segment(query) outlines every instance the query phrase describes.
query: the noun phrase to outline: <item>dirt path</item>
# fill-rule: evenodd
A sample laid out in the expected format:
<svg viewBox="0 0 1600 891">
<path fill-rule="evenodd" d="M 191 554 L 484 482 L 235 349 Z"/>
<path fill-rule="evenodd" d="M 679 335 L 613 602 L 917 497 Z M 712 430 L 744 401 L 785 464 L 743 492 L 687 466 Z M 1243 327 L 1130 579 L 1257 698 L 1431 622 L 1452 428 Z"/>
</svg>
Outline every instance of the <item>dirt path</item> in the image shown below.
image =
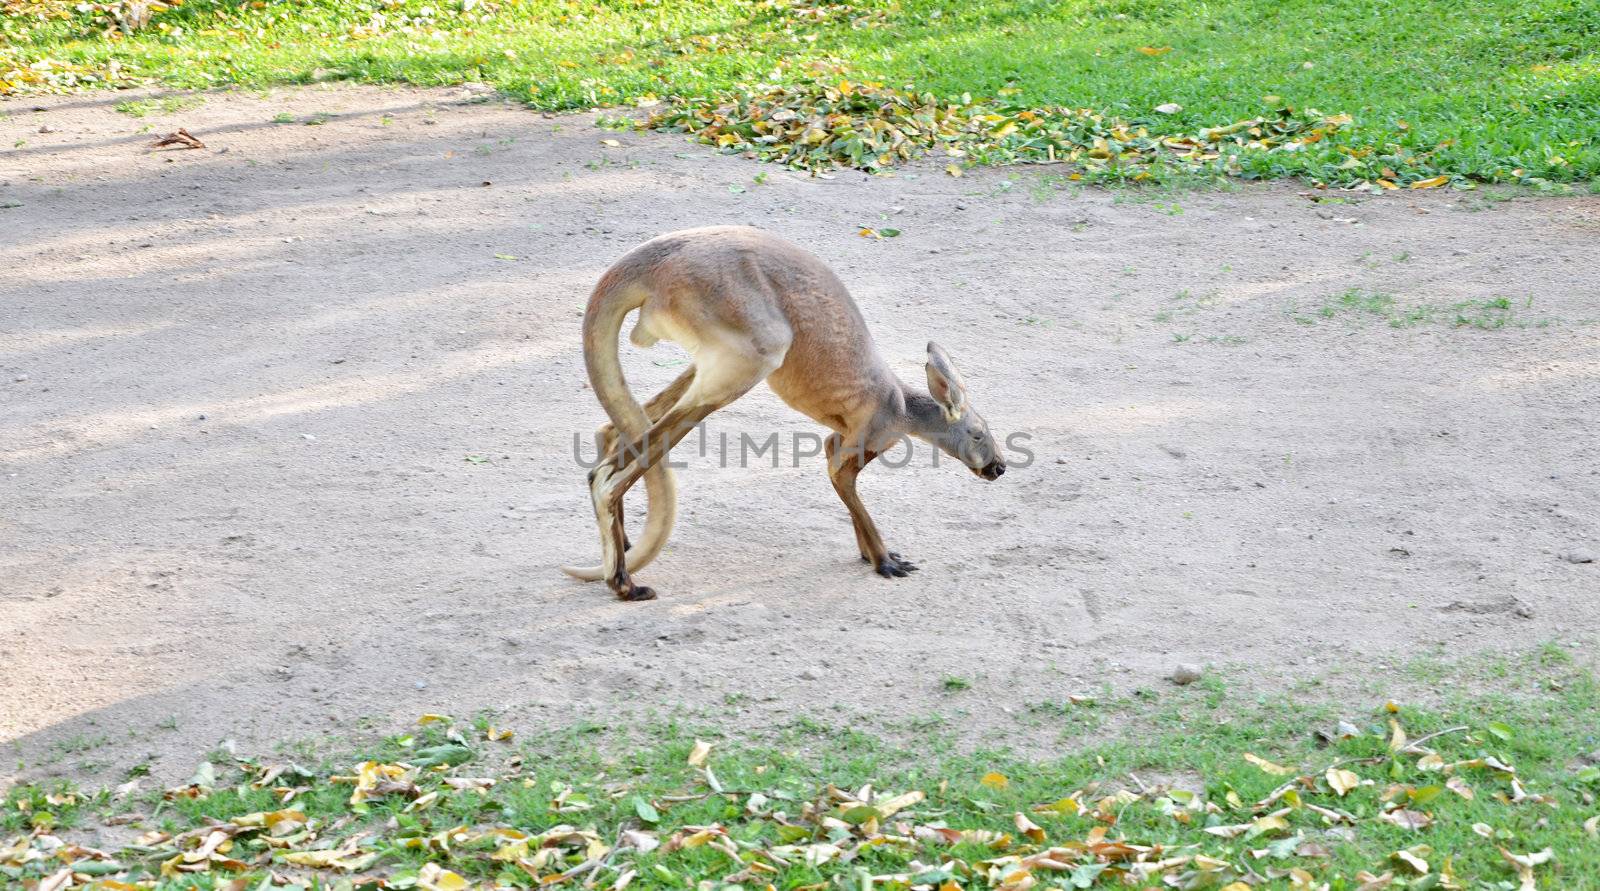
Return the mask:
<svg viewBox="0 0 1600 891">
<path fill-rule="evenodd" d="M 1006 717 L 1077 691 L 1153 685 L 1179 660 L 1231 666 L 1230 680 L 1272 692 L 1314 677 L 1352 691 L 1419 653 L 1521 650 L 1551 639 L 1594 645 L 1600 620 L 1600 565 L 1566 559 L 1600 550 L 1600 199 L 1490 201 L 1467 193 L 1401 194 L 1319 206 L 1286 185 L 1168 196 L 1051 189 L 1041 168 L 817 180 L 653 134 L 617 134 L 452 92 L 333 88 L 211 96 L 199 107 L 135 120 L 101 96 L 6 103 L 1 121 L 0 303 L 0 738 L 44 770 L 152 759 L 174 773 L 225 736 L 248 746 L 439 710 L 501 709 L 525 725 L 687 708 L 733 726 L 764 726 L 799 715 L 892 722 L 939 712 L 974 739 L 1047 747 L 1055 734 Z M 846 517 L 815 458 L 742 470 L 692 455 L 680 478 L 681 520 L 665 556 L 641 575 L 664 599 L 636 606 L 559 575 L 557 563 L 595 558 L 599 547 L 570 441 L 602 420 L 583 375 L 577 328 L 586 290 L 614 257 L 658 232 L 709 222 L 759 223 L 814 249 L 846 279 L 896 370 L 914 382 L 930 336 L 951 350 L 995 430 L 1027 433 L 1037 462 L 989 485 L 954 467 L 868 471 L 862 489 L 891 545 L 923 565 L 911 580 L 880 580 L 857 562 Z M 815 430 L 763 389 L 712 419 L 714 432 Z M 656 390 L 680 370 L 674 347 L 623 351 L 636 390 Z M 146 128 L 191 130 L 209 149 L 149 151 Z M 1510 319 L 1503 328 L 1458 327 L 1455 316 Z M 898 239 L 858 238 L 860 225 L 900 228 Z M 941 691 L 945 675 L 970 679 L 968 694 Z"/>
</svg>

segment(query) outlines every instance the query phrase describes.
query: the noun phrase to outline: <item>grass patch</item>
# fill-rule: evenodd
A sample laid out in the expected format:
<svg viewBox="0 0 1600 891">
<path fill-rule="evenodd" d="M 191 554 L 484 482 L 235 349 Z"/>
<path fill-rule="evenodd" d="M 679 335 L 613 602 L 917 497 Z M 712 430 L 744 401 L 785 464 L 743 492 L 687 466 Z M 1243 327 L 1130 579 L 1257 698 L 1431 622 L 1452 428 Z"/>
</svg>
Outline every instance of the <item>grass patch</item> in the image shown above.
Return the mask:
<svg viewBox="0 0 1600 891">
<path fill-rule="evenodd" d="M 1114 0 L 853 0 L 708 0 L 571 3 L 558 0 L 312 0 L 251 3 L 199 0 L 156 10 L 141 28 L 115 16 L 119 4 L 7 0 L 0 21 L 0 92 L 156 82 L 174 87 L 253 86 L 335 80 L 432 85 L 485 81 L 542 109 L 567 109 L 725 95 L 739 84 L 789 78 L 818 62 L 842 65 L 850 78 L 947 98 L 969 95 L 1013 106 L 1085 109 L 1147 129 L 1152 137 L 1178 136 L 1261 116 L 1264 97 L 1354 119 L 1329 137 L 1291 150 L 1256 153 L 1240 161 L 1240 176 L 1302 176 L 1329 182 L 1444 175 L 1470 180 L 1557 183 L 1600 178 L 1600 48 L 1600 7 L 1583 0 L 1379 0 Z"/>
<path fill-rule="evenodd" d="M 1405 328 L 1426 324 L 1440 324 L 1452 327 L 1497 330 L 1508 328 L 1542 328 L 1559 323 L 1559 319 L 1531 314 L 1536 301 L 1530 296 L 1519 299 L 1501 296 L 1445 303 L 1422 303 L 1403 304 L 1390 294 L 1352 288 L 1324 302 L 1313 314 L 1293 313 L 1296 321 L 1310 325 L 1342 318 L 1355 320 L 1378 319 L 1395 328 Z"/>
<path fill-rule="evenodd" d="M 804 720 L 761 738 L 728 738 L 710 727 L 667 722 L 627 732 L 579 725 L 517 741 L 483 717 L 464 722 L 436 716 L 346 757 L 318 760 L 318 746 L 289 746 L 304 763 L 212 753 L 190 781 L 172 789 L 87 791 L 64 785 L 24 785 L 8 791 L 0 805 L 0 880 L 27 884 L 69 875 L 173 888 L 255 887 L 271 873 L 305 886 L 332 887 L 341 881 L 395 888 L 531 887 L 579 881 L 590 887 L 693 888 L 703 882 L 777 888 L 1013 889 L 1030 878 L 1051 888 L 1257 887 L 1353 889 L 1377 880 L 1395 888 L 1577 888 L 1600 873 L 1595 794 L 1600 791 L 1600 684 L 1558 647 L 1553 656 L 1502 662 L 1489 693 L 1459 694 L 1432 709 L 1390 703 L 1359 714 L 1282 698 L 1237 703 L 1219 683 L 1104 702 L 1047 703 L 1029 711 L 1034 719 L 1070 721 L 1078 710 L 1121 712 L 1129 721 L 1117 737 L 1041 762 L 994 750 L 959 754 L 926 729 L 918 746 L 897 745 L 860 730 Z M 118 823 L 134 841 L 116 851 L 79 847 L 80 831 Z M 1484 685 L 1481 670 L 1467 681 L 1460 665 L 1431 659 L 1427 675 L 1450 678 L 1458 691 Z"/>
<path fill-rule="evenodd" d="M 118 112 L 136 118 L 141 118 L 151 115 L 168 115 L 204 105 L 205 98 L 201 96 L 186 95 L 184 96 L 168 96 L 149 99 L 131 100 L 117 103 L 113 108 Z"/>
</svg>

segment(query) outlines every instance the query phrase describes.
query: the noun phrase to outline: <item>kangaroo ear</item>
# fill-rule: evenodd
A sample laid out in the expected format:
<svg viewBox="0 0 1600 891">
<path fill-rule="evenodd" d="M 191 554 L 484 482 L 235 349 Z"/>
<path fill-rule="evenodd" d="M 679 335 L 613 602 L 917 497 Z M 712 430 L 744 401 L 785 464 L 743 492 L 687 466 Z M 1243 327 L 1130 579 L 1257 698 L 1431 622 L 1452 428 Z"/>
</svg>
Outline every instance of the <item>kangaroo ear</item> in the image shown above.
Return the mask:
<svg viewBox="0 0 1600 891">
<path fill-rule="evenodd" d="M 927 349 L 926 374 L 930 393 L 940 405 L 947 420 L 956 421 L 966 409 L 966 393 L 964 384 L 948 354 L 935 343 L 929 342 Z"/>
</svg>

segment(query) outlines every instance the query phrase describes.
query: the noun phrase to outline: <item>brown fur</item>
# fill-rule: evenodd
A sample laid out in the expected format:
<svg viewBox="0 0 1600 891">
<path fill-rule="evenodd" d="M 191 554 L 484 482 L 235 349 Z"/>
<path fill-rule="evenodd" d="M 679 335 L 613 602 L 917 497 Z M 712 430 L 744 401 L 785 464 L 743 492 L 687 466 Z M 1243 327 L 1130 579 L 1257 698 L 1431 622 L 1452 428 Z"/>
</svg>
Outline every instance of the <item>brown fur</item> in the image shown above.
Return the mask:
<svg viewBox="0 0 1600 891">
<path fill-rule="evenodd" d="M 851 516 L 860 555 L 883 576 L 902 576 L 916 567 L 887 549 L 855 490 L 856 474 L 905 434 L 931 442 L 988 480 L 998 477 L 1006 468 L 998 446 L 982 418 L 968 406 L 964 385 L 945 351 L 930 342 L 926 369 L 930 393 L 910 388 L 897 378 L 876 350 L 861 313 L 838 278 L 816 256 L 761 230 L 744 227 L 710 227 L 665 234 L 630 251 L 604 274 L 592 294 L 584 319 L 585 356 L 591 384 L 612 422 L 599 433 L 605 456 L 589 477 L 604 556 L 602 567 L 566 570 L 579 578 L 604 578 L 617 596 L 630 600 L 654 598 L 653 590 L 633 583 L 630 574 L 660 553 L 675 517 L 675 484 L 662 456 L 703 419 L 765 379 L 782 401 L 834 431 L 827 444 L 830 477 Z M 681 345 L 693 356 L 693 367 L 644 407 L 629 392 L 616 355 L 622 319 L 636 308 L 640 314 L 630 339 L 643 347 L 665 338 Z M 622 520 L 622 495 L 643 476 L 650 498 L 645 532 L 636 548 L 627 545 Z"/>
</svg>

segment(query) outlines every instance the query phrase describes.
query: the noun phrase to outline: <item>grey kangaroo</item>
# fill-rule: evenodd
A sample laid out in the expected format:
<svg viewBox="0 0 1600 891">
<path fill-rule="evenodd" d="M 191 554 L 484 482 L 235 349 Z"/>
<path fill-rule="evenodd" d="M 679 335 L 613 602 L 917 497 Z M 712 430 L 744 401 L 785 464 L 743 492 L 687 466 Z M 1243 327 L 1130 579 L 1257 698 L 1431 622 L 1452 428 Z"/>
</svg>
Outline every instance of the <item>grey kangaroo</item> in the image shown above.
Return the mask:
<svg viewBox="0 0 1600 891">
<path fill-rule="evenodd" d="M 855 489 L 860 470 L 906 434 L 927 441 L 989 481 L 1002 476 L 1007 465 L 984 419 L 970 406 L 964 384 L 947 353 L 933 342 L 927 346 L 927 393 L 902 383 L 878 353 L 860 311 L 841 282 L 816 256 L 763 230 L 719 225 L 665 234 L 634 248 L 604 273 L 591 295 L 583 321 L 583 342 L 588 378 L 610 421 L 597 434 L 603 457 L 588 477 L 604 560 L 596 567 L 562 567 L 569 575 L 586 580 L 601 580 L 622 600 L 651 600 L 657 593 L 630 577 L 659 554 L 671 531 L 676 511 L 675 477 L 662 457 L 703 419 L 765 380 L 786 404 L 834 431 L 825 444 L 831 482 L 851 517 L 860 557 L 884 577 L 903 577 L 916 567 L 886 546 Z M 630 340 L 641 347 L 669 339 L 692 355 L 692 366 L 642 407 L 629 392 L 618 358 L 618 337 L 625 315 L 640 309 Z M 648 495 L 646 526 L 639 542 L 629 544 L 623 525 L 623 495 L 642 475 Z"/>
</svg>

